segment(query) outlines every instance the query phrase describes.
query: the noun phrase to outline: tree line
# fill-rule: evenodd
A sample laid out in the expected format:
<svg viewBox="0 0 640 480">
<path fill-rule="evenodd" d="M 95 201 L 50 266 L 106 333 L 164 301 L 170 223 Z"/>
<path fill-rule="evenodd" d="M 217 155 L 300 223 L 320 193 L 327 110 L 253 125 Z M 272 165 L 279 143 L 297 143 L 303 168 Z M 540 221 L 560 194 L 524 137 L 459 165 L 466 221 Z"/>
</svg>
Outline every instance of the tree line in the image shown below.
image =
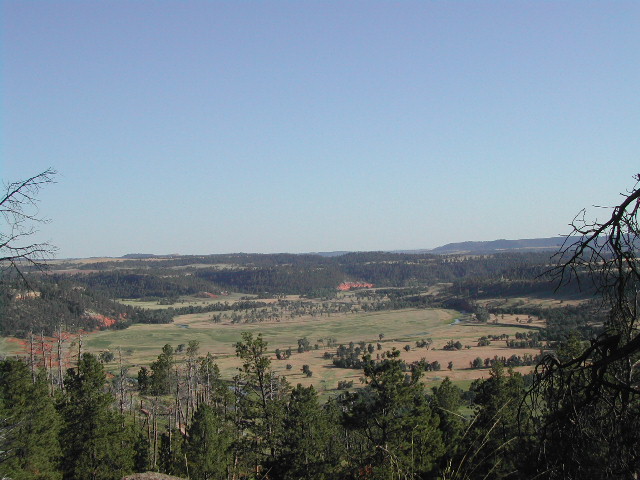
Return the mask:
<svg viewBox="0 0 640 480">
<path fill-rule="evenodd" d="M 463 417 L 458 411 L 465 401 L 463 392 L 446 379 L 428 392 L 421 380 L 421 368 L 406 369 L 397 352 L 387 352 L 382 360 L 373 360 L 368 353 L 361 357 L 365 385 L 322 403 L 314 387 L 292 386 L 273 372 L 263 337 L 244 333 L 235 351 L 243 364 L 232 381 L 223 381 L 211 356 L 198 356 L 198 342 L 190 342 L 186 352 L 187 361 L 178 368 L 174 350 L 166 345 L 149 372 L 139 371 L 136 383 L 123 372 L 108 383 L 102 363 L 92 353 L 81 354 L 76 366 L 67 370 L 62 384 L 53 384 L 44 370 L 34 373 L 23 360 L 6 359 L 0 362 L 0 432 L 5 444 L 0 456 L 0 473 L 7 477 L 25 479 L 118 479 L 130 472 L 153 470 L 196 479 L 269 478 L 441 478 L 460 468 L 494 473 L 494 478 L 508 477 L 515 466 L 536 470 L 517 451 L 526 439 L 519 434 L 514 401 L 506 407 L 499 402 L 520 397 L 525 389 L 522 377 L 496 363 L 488 380 L 474 382 L 470 390 L 473 418 Z M 512 447 L 494 450 L 501 442 L 516 440 Z M 474 458 L 466 454 L 469 449 L 479 450 Z M 138 390 L 137 404 L 130 390 Z M 495 422 L 501 427 L 494 432 Z"/>
<path fill-rule="evenodd" d="M 267 255 L 247 254 L 198 257 L 182 257 L 153 261 L 137 260 L 89 265 L 79 265 L 78 270 L 86 269 L 87 273 L 73 275 L 74 281 L 89 288 L 97 289 L 113 298 L 166 298 L 193 294 L 203 291 L 215 293 L 225 290 L 239 291 L 245 293 L 277 295 L 281 294 L 324 295 L 335 290 L 339 284 L 349 279 L 372 283 L 379 287 L 406 287 L 430 285 L 440 282 L 465 282 L 456 287 L 467 292 L 467 296 L 474 296 L 480 288 L 474 282 L 485 282 L 489 279 L 506 279 L 513 284 L 503 284 L 502 288 L 512 288 L 519 281 L 523 286 L 519 289 L 534 288 L 552 290 L 552 284 L 535 280 L 549 265 L 549 253 L 506 253 L 469 257 L 457 255 L 404 254 L 377 252 L 363 252 L 331 257 L 316 255 L 273 254 Z"/>
<path fill-rule="evenodd" d="M 273 371 L 266 341 L 247 332 L 234 347 L 242 365 L 232 380 L 223 380 L 213 357 L 199 355 L 197 342 L 189 342 L 184 363 L 177 362 L 175 350 L 167 344 L 149 370 L 142 368 L 134 379 L 123 369 L 109 381 L 100 360 L 92 354 L 83 353 L 75 366 L 68 369 L 61 383 L 51 381 L 45 370 L 34 372 L 23 360 L 7 359 L 0 362 L 0 430 L 4 447 L 0 455 L 0 474 L 13 479 L 118 479 L 130 472 L 157 471 L 193 479 L 300 479 L 491 478 L 504 479 L 552 478 L 546 464 L 540 462 L 540 447 L 549 448 L 549 442 L 530 424 L 523 408 L 531 381 L 505 366 L 530 363 L 533 359 L 492 359 L 489 378 L 474 381 L 466 393 L 446 379 L 428 390 L 420 377 L 431 365 L 405 365 L 396 349 L 375 360 L 365 347 L 360 362 L 364 385 L 356 390 L 347 390 L 323 403 L 314 387 L 292 386 Z M 537 422 L 557 412 L 547 409 L 536 414 Z M 574 342 L 561 348 L 560 355 L 579 346 Z"/>
</svg>

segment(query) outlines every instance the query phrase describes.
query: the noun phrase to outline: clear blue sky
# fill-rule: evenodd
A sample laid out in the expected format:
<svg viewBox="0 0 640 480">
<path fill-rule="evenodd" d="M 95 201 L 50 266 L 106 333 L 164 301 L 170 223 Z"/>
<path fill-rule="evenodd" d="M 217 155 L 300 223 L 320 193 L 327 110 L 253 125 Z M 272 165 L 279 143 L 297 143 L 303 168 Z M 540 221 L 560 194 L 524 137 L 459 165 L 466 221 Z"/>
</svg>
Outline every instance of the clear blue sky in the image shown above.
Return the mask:
<svg viewBox="0 0 640 480">
<path fill-rule="evenodd" d="M 59 247 L 59 257 L 116 256 L 134 252 L 200 254 L 235 252 L 292 252 L 429 248 L 456 241 L 544 237 L 569 233 L 568 224 L 583 206 L 615 204 L 640 167 L 640 2 L 398 1 L 38 1 L 4 0 L 1 4 L 1 177 L 4 182 L 29 176 L 51 166 L 59 171 L 58 183 L 42 191 L 41 213 L 53 220 L 38 235 Z"/>
</svg>

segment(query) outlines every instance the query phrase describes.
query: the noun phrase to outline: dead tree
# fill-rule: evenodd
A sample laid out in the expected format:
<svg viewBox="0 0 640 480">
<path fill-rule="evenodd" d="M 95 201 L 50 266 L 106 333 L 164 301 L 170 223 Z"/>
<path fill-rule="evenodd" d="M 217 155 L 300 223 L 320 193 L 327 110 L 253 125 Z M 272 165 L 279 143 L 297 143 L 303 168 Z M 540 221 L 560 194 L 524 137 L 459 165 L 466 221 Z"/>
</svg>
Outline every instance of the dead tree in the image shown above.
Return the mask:
<svg viewBox="0 0 640 480">
<path fill-rule="evenodd" d="M 63 344 L 67 338 L 63 333 L 61 324 L 59 324 L 55 335 L 57 346 L 58 373 L 58 378 L 57 380 L 59 388 L 64 391 L 64 377 L 63 375 L 64 369 L 62 349 L 63 349 Z"/>
<path fill-rule="evenodd" d="M 0 213 L 5 224 L 0 229 L 0 267 L 4 272 L 11 271 L 15 273 L 24 280 L 23 271 L 25 267 L 34 267 L 41 269 L 45 266 L 45 262 L 52 257 L 57 249 L 47 242 L 32 242 L 32 236 L 37 232 L 36 225 L 49 222 L 46 218 L 41 217 L 38 206 L 38 194 L 44 186 L 55 182 L 56 171 L 51 167 L 46 170 L 29 178 L 5 184 L 5 191 L 0 197 Z"/>
<path fill-rule="evenodd" d="M 584 209 L 572 222 L 573 230 L 556 256 L 557 265 L 548 273 L 554 276 L 560 288 L 570 282 L 589 282 L 595 287 L 602 301 L 601 308 L 605 309 L 607 319 L 599 334 L 587 342 L 570 341 L 556 354 L 546 355 L 536 369 L 535 381 L 522 408 L 522 421 L 530 423 L 539 434 L 536 462 L 544 472 L 545 478 L 632 478 L 640 469 L 640 334 L 638 327 L 638 296 L 640 292 L 640 227 L 637 219 L 640 209 L 640 175 L 636 175 L 634 188 L 624 194 L 620 204 L 612 208 L 606 222 L 588 221 Z"/>
</svg>

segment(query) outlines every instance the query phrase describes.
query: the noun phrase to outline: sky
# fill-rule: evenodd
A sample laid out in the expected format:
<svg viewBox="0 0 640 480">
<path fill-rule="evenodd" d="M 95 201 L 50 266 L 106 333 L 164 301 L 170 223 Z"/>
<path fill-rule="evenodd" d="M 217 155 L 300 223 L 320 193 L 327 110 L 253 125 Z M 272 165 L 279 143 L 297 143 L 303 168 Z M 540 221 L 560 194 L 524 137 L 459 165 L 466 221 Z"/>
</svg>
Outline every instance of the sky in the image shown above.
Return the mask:
<svg viewBox="0 0 640 480">
<path fill-rule="evenodd" d="M 569 234 L 571 220 L 586 206 L 589 216 L 602 219 L 608 212 L 592 206 L 615 206 L 640 170 L 640 2 L 536 1 L 149 1 L 46 1 L 0 0 L 0 177 L 5 184 L 54 167 L 57 181 L 40 192 L 40 217 L 51 219 L 31 238 L 52 242 L 59 258 L 124 255 L 128 253 L 183 254 L 361 251 L 433 248 L 450 242 L 547 237 Z"/>
</svg>

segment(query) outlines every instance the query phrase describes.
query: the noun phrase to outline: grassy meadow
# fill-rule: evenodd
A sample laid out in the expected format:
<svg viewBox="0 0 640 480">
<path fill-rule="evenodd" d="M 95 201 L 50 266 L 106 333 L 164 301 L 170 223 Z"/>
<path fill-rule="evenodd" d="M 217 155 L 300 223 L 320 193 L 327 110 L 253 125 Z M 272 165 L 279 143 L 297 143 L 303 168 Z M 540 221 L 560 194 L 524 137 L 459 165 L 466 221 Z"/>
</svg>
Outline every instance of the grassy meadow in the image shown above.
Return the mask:
<svg viewBox="0 0 640 480">
<path fill-rule="evenodd" d="M 168 343 L 174 347 L 196 339 L 199 343 L 201 356 L 207 353 L 214 355 L 224 377 L 230 378 L 236 373 L 239 362 L 235 355 L 234 344 L 241 340 L 242 332 L 260 333 L 268 344 L 274 370 L 287 378 L 293 384 L 313 385 L 321 392 L 332 392 L 341 380 L 352 380 L 355 386 L 360 385 L 361 370 L 335 368 L 331 361 L 323 358 L 324 351 L 335 352 L 335 347 L 328 347 L 319 339 L 334 338 L 337 345 L 352 342 L 381 343 L 383 352 L 395 348 L 401 351 L 401 358 L 408 362 L 425 358 L 430 362 L 438 360 L 443 370 L 424 374 L 428 383 L 438 382 L 447 376 L 463 387 L 467 387 L 472 379 L 488 376 L 488 369 L 470 369 L 469 364 L 476 357 L 507 356 L 539 353 L 538 349 L 508 349 L 505 341 L 494 341 L 490 346 L 478 347 L 477 342 L 480 336 L 507 334 L 513 336 L 517 332 L 542 327 L 539 321 L 527 325 L 516 323 L 516 316 L 506 316 L 497 323 L 453 322 L 464 317 L 457 311 L 441 309 L 406 309 L 402 310 L 332 316 L 328 318 L 304 318 L 290 321 L 250 324 L 212 323 L 210 313 L 179 316 L 174 323 L 161 325 L 135 325 L 123 330 L 112 330 L 93 333 L 83 337 L 83 349 L 97 353 L 107 350 L 116 352 L 119 347 L 132 375 L 143 365 L 148 365 L 156 359 L 163 345 Z M 312 345 L 318 344 L 319 349 L 297 354 L 297 340 L 306 336 Z M 471 347 L 456 351 L 446 351 L 441 348 L 450 340 L 458 341 Z M 286 360 L 277 360 L 274 353 L 276 348 L 294 350 L 292 356 Z M 430 348 L 416 348 L 415 341 L 431 337 L 433 343 Z M 302 366 L 308 364 L 313 372 L 312 378 L 302 375 Z M 452 372 L 446 369 L 449 361 L 455 363 Z M 106 367 L 115 371 L 116 361 Z M 184 354 L 176 354 L 178 361 L 184 360 Z M 532 367 L 522 367 L 521 371 L 529 371 Z M 405 352 L 405 345 L 410 345 L 411 349 Z"/>
<path fill-rule="evenodd" d="M 530 331 L 545 326 L 535 318 L 527 324 L 515 315 L 493 316 L 489 323 L 473 322 L 463 314 L 454 310 L 421 308 L 371 312 L 341 313 L 317 316 L 306 315 L 256 323 L 232 323 L 228 317 L 218 324 L 213 321 L 214 312 L 178 316 L 172 324 L 136 324 L 124 330 L 105 330 L 82 335 L 82 349 L 97 354 L 108 350 L 116 354 L 116 360 L 106 365 L 107 370 L 117 371 L 118 348 L 122 354 L 123 361 L 129 368 L 129 375 L 135 376 L 140 366 L 148 366 L 156 359 L 164 345 L 186 345 L 193 340 L 199 341 L 199 355 L 210 353 L 215 357 L 223 376 L 230 379 L 237 373 L 239 362 L 235 355 L 234 344 L 241 340 L 242 332 L 261 334 L 266 341 L 275 371 L 287 377 L 291 384 L 313 385 L 321 392 L 332 392 L 341 380 L 353 381 L 355 386 L 360 386 L 361 370 L 335 368 L 330 359 L 322 358 L 325 352 L 335 353 L 337 345 L 364 342 L 373 344 L 376 349 L 372 356 L 394 348 L 401 352 L 401 358 L 409 363 L 424 358 L 430 362 L 437 361 L 441 364 L 442 370 L 424 373 L 427 382 L 435 384 L 446 376 L 465 389 L 473 379 L 488 376 L 488 369 L 470 369 L 470 363 L 477 357 L 485 358 L 539 353 L 538 349 L 508 349 L 505 341 L 492 341 L 490 346 L 477 347 L 478 339 L 483 336 L 508 334 L 513 338 L 516 332 Z M 214 298 L 182 297 L 172 306 L 205 305 L 221 302 L 232 303 L 255 296 L 232 293 Z M 25 354 L 28 347 L 23 340 L 0 338 L 0 355 Z M 119 300 L 125 304 L 151 309 L 163 309 L 173 305 L 162 305 L 157 301 Z M 70 365 L 78 347 L 78 336 L 72 336 L 65 344 Z M 297 354 L 297 340 L 307 338 L 312 347 L 317 343 L 319 348 Z M 471 348 L 448 352 L 442 348 L 449 340 L 458 341 Z M 290 347 L 293 353 L 287 360 L 277 360 L 274 352 L 278 348 L 283 351 Z M 340 301 L 355 302 L 355 297 L 351 291 L 338 295 Z M 416 341 L 429 339 L 433 342 L 429 348 L 417 348 Z M 301 373 L 304 364 L 310 366 L 314 376 L 307 377 Z M 176 357 L 179 363 L 184 360 L 184 353 L 177 353 Z M 335 346 L 329 348 L 327 338 L 334 339 Z M 287 296 L 287 300 L 300 300 L 299 296 Z M 448 362 L 453 362 L 453 370 L 447 370 Z M 520 367 L 521 371 L 530 371 L 532 367 Z M 376 343 L 381 343 L 382 349 L 378 351 Z M 261 300 L 269 304 L 277 300 Z M 304 300 L 311 303 L 316 300 Z"/>
<path fill-rule="evenodd" d="M 311 344 L 319 343 L 319 350 L 310 352 L 322 355 L 324 349 L 320 338 L 334 337 L 338 344 L 353 341 L 378 342 L 380 333 L 384 334 L 384 344 L 390 348 L 392 343 L 405 343 L 435 335 L 433 331 L 450 324 L 458 315 L 456 311 L 438 309 L 428 310 L 422 309 L 378 312 L 353 315 L 342 315 L 319 319 L 304 318 L 292 321 L 250 324 L 214 323 L 210 320 L 211 313 L 184 315 L 177 318 L 172 324 L 154 325 L 134 325 L 124 330 L 92 333 L 85 338 L 84 344 L 89 351 L 115 350 L 119 347 L 124 352 L 128 352 L 127 361 L 133 364 L 149 364 L 157 357 L 163 345 L 168 343 L 175 347 L 196 339 L 200 344 L 200 354 L 210 353 L 217 357 L 222 367 L 228 357 L 235 359 L 234 344 L 241 340 L 241 333 L 247 331 L 256 335 L 261 334 L 268 343 L 270 353 L 276 349 L 297 348 L 297 339 L 308 337 Z M 288 363 L 294 360 L 304 354 L 294 354 Z"/>
</svg>

